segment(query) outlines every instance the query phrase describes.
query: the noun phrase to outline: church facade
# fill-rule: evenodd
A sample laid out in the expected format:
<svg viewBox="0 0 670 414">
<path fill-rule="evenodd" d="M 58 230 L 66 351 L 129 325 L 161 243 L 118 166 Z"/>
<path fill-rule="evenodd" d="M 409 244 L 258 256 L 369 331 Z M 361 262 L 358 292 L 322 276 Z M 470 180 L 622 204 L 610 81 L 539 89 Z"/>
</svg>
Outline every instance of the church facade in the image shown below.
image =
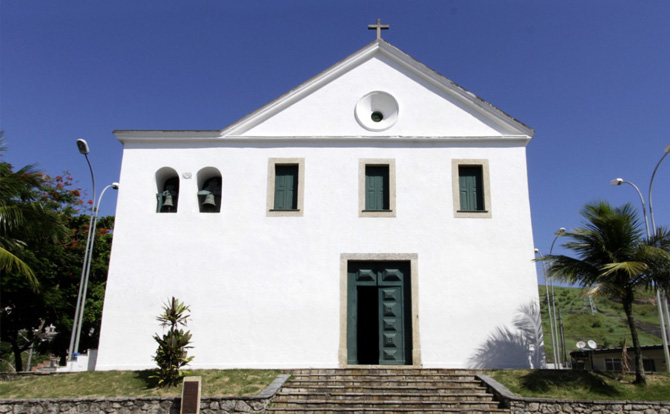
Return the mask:
<svg viewBox="0 0 670 414">
<path fill-rule="evenodd" d="M 400 51 L 380 38 L 286 94 L 220 131 L 114 131 L 124 148 L 114 234 L 97 364 L 98 370 L 151 368 L 156 347 L 152 334 L 162 331 L 155 318 L 172 295 L 191 306 L 189 329 L 193 333 L 192 368 L 263 368 L 344 367 L 362 365 L 401 365 L 431 367 L 526 367 L 542 353 L 541 336 L 509 345 L 501 332 L 519 335 L 519 315 L 539 304 L 533 249 L 525 151 L 534 131 Z"/>
</svg>

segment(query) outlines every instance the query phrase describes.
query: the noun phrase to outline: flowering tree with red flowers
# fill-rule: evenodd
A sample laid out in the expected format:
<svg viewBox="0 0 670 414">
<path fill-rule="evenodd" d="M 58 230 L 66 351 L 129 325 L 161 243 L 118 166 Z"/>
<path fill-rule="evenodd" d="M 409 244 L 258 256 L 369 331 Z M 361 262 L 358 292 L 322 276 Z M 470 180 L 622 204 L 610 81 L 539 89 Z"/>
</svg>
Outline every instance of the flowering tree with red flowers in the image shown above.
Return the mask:
<svg viewBox="0 0 670 414">
<path fill-rule="evenodd" d="M 90 217 L 88 206 L 92 203 L 76 185 L 73 177 L 67 171 L 61 175 L 52 176 L 28 167 L 16 171 L 7 163 L 0 161 L 0 355 L 7 368 L 22 371 L 24 367 L 25 351 L 32 347 L 39 352 L 58 355 L 64 361 L 69 343 L 76 303 Z M 80 348 L 85 349 L 97 346 L 103 298 L 112 237 L 113 217 L 101 217 L 97 228 Z M 45 342 L 44 327 L 55 325 L 56 336 Z M 22 181 L 22 185 L 16 184 L 17 191 L 11 195 L 3 182 Z M 1 257 L 6 252 L 9 262 Z"/>
</svg>

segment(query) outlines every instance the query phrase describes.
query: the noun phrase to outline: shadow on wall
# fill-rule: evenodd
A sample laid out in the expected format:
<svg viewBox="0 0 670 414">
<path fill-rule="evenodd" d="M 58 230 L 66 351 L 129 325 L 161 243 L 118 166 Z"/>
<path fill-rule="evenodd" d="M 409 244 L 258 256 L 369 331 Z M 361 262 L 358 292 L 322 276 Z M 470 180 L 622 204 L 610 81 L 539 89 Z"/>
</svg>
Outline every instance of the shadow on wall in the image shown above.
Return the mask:
<svg viewBox="0 0 670 414">
<path fill-rule="evenodd" d="M 468 360 L 470 368 L 481 369 L 508 368 L 545 368 L 545 361 L 543 336 L 539 305 L 535 302 L 531 301 L 528 305 L 523 305 L 518 309 L 518 313 L 513 322 L 514 330 L 504 327 L 498 327 L 489 337 L 485 343 L 478 347 L 474 354 Z"/>
</svg>

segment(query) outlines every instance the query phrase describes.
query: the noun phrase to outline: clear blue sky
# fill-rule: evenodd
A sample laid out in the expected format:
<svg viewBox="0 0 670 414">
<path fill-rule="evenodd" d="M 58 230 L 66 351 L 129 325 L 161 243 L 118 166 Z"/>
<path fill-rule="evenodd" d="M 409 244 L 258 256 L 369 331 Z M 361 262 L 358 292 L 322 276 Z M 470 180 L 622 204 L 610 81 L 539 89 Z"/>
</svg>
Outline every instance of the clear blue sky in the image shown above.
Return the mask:
<svg viewBox="0 0 670 414">
<path fill-rule="evenodd" d="M 556 228 L 580 226 L 579 208 L 587 202 L 604 198 L 616 205 L 629 201 L 639 208 L 639 199 L 630 186 L 614 187 L 607 183 L 618 176 L 637 183 L 646 195 L 651 172 L 670 140 L 670 5 L 667 0 L 627 1 L 605 0 L 576 1 L 564 0 L 317 1 L 131 0 L 0 0 L 0 125 L 10 149 L 5 158 L 17 166 L 33 163 L 52 175 L 69 169 L 85 190 L 90 187 L 88 167 L 74 144 L 77 137 L 88 140 L 99 188 L 118 179 L 123 147 L 110 132 L 115 129 L 220 129 L 275 98 L 374 40 L 374 32 L 365 28 L 379 17 L 392 28 L 382 36 L 395 46 L 536 130 L 535 137 L 528 146 L 528 170 L 535 245 L 547 254 Z M 660 167 L 654 186 L 654 204 L 658 224 L 670 224 L 670 160 Z M 115 196 L 107 194 L 101 212 L 113 215 Z"/>
</svg>

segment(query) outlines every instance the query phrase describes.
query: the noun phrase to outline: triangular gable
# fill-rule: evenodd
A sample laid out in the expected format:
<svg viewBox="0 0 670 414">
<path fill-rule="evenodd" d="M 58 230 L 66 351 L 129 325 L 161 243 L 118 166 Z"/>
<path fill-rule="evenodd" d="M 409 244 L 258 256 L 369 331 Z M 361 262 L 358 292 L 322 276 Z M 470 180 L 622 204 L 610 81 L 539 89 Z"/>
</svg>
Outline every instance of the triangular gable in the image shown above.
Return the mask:
<svg viewBox="0 0 670 414">
<path fill-rule="evenodd" d="M 501 137 L 532 137 L 534 130 L 424 65 L 380 38 L 287 93 L 220 131 L 220 137 L 296 137 L 379 136 L 456 137 L 479 136 L 491 138 Z M 405 95 L 399 105 L 398 122 L 391 127 L 381 130 L 368 129 L 360 122 L 354 122 L 355 107 L 365 91 L 372 92 L 379 90 L 385 93 L 391 89 L 390 95 Z"/>
</svg>

